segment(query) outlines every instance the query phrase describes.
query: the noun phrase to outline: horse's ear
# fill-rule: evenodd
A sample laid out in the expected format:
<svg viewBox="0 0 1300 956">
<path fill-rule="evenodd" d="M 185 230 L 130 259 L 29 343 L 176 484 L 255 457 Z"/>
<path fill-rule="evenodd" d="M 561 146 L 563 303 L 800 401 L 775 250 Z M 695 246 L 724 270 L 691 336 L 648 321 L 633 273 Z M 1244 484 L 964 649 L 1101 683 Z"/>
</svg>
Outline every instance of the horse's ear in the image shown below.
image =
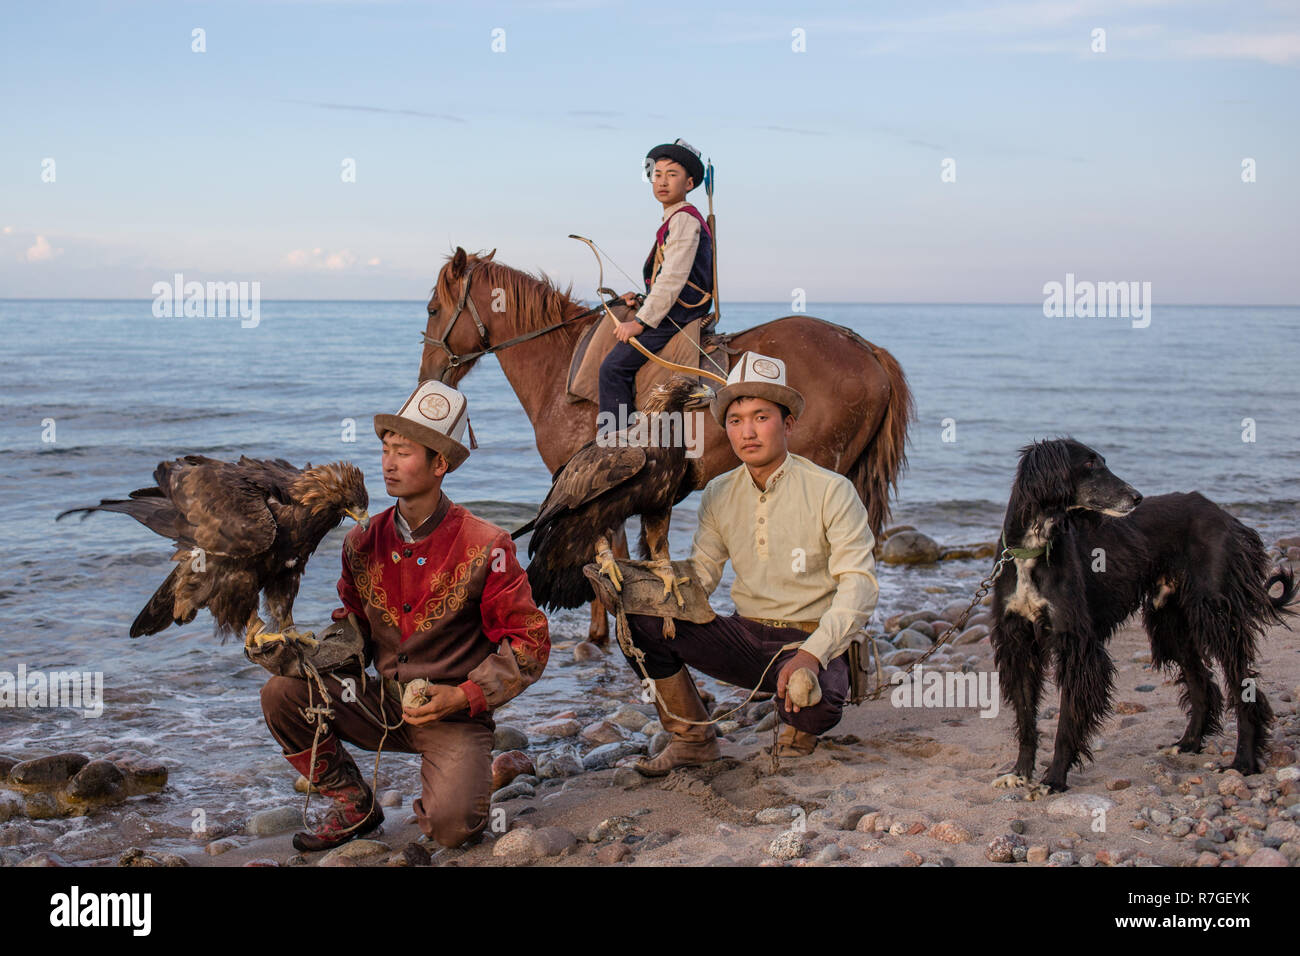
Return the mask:
<svg viewBox="0 0 1300 956">
<path fill-rule="evenodd" d="M 458 246 L 450 262 L 450 274 L 452 279 L 458 279 L 464 275 L 466 269 L 467 259 L 467 253 L 463 248 Z"/>
<path fill-rule="evenodd" d="M 482 261 L 489 262 L 493 260 L 497 250 L 495 247 L 493 250 L 484 257 L 483 257 Z"/>
</svg>

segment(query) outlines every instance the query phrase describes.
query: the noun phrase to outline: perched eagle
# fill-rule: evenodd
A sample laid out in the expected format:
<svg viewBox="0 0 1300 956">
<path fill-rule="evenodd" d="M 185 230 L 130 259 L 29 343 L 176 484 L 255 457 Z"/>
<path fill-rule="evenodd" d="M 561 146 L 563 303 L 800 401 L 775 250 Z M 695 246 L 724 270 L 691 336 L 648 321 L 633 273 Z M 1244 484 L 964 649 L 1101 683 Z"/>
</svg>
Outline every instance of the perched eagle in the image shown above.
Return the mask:
<svg viewBox="0 0 1300 956">
<path fill-rule="evenodd" d="M 368 496 L 360 468 L 341 462 L 300 469 L 281 459 L 259 460 L 242 457 L 236 464 L 191 454 L 174 461 L 160 463 L 154 473 L 156 486 L 135 490 L 127 500 L 102 500 L 98 505 L 71 509 L 58 514 L 56 521 L 69 514 L 108 511 L 128 514 L 156 533 L 174 540 L 178 548 L 171 558 L 178 563 L 131 625 L 130 637 L 158 633 L 172 624 L 190 623 L 200 608 L 210 609 L 222 637 L 243 631 L 246 645 L 284 638 L 312 641 L 293 627 L 292 608 L 307 561 L 325 535 L 347 515 L 364 525 L 368 522 Z M 278 633 L 266 633 L 258 610 L 263 593 Z"/>
<path fill-rule="evenodd" d="M 609 543 L 628 518 L 639 514 L 642 520 L 641 557 L 659 563 L 654 573 L 665 581 L 664 598 L 672 593 L 681 605 L 678 580 L 673 574 L 667 542 L 672 507 L 687 497 L 700 483 L 700 458 L 688 458 L 682 428 L 687 410 L 711 403 L 714 391 L 685 376 L 676 376 L 653 389 L 641 420 L 629 429 L 592 440 L 579 449 L 554 475 L 552 486 L 536 517 L 513 533 L 513 539 L 533 530 L 528 550 L 530 560 L 527 573 L 536 603 L 549 608 L 573 608 L 592 600 L 592 590 L 581 569 L 594 560 L 618 588 L 622 581 Z"/>
</svg>

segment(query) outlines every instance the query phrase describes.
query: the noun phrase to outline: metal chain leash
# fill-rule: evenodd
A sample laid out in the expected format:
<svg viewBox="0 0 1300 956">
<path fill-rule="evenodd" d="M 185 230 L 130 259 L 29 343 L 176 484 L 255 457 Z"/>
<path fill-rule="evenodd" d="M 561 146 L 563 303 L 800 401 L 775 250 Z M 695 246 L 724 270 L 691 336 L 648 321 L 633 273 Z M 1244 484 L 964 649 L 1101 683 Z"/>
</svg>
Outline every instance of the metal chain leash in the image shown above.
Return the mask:
<svg viewBox="0 0 1300 956">
<path fill-rule="evenodd" d="M 962 629 L 974 610 L 978 606 L 1002 572 L 1007 561 L 1013 560 L 1014 556 L 1009 548 L 1004 547 L 990 574 L 981 581 L 970 604 L 942 635 L 937 637 L 933 645 L 907 667 L 903 674 L 909 674 Z M 880 679 L 880 669 L 879 652 L 875 647 L 875 639 L 870 637 L 869 644 L 876 658 L 876 689 L 864 697 L 862 701 L 879 699 L 885 691 L 886 687 Z"/>
</svg>

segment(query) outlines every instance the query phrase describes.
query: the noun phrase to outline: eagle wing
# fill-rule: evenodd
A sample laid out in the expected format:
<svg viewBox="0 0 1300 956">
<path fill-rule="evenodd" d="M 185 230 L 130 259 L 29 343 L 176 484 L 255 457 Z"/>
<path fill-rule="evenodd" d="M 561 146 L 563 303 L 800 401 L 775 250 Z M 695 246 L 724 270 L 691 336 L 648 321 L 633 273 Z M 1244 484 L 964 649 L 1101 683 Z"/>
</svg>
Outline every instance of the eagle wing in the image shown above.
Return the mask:
<svg viewBox="0 0 1300 956">
<path fill-rule="evenodd" d="M 635 477 L 645 467 L 647 456 L 644 449 L 635 446 L 601 447 L 592 441 L 577 451 L 557 473 L 537 516 L 512 534 L 515 539 L 536 528 L 543 527 L 562 515 L 574 511 Z"/>
<path fill-rule="evenodd" d="M 249 557 L 267 551 L 275 540 L 277 526 L 267 502 L 268 495 L 275 491 L 265 481 L 242 464 L 234 465 L 196 455 L 158 465 L 154 475 L 159 487 L 189 526 L 189 537 L 199 547 L 213 554 L 231 557 Z"/>
</svg>

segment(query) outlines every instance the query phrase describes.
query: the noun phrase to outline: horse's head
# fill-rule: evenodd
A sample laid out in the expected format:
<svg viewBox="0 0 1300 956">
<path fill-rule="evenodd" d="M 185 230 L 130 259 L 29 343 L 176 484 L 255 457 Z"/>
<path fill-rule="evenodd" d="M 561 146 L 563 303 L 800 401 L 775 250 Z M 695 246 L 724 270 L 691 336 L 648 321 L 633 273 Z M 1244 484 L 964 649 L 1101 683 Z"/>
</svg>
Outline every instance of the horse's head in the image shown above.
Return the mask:
<svg viewBox="0 0 1300 956">
<path fill-rule="evenodd" d="M 496 252 L 473 254 L 458 246 L 439 273 L 428 304 L 429 315 L 420 370 L 420 380 L 436 379 L 455 387 L 485 352 L 515 357 L 514 347 L 529 349 L 535 358 L 539 349 L 559 349 L 567 359 L 581 327 L 560 324 L 584 309 L 570 298 L 571 288 L 562 292 L 542 273 L 536 277 L 493 260 Z M 527 337 L 528 345 L 514 343 L 521 336 Z M 527 336 L 532 332 L 541 333 L 541 337 Z"/>
<path fill-rule="evenodd" d="M 438 274 L 427 308 L 428 318 L 419 377 L 421 381 L 436 379 L 454 387 L 469 371 L 477 360 L 479 352 L 487 347 L 469 305 L 469 296 L 481 297 L 482 289 L 475 287 L 475 276 L 481 284 L 485 278 L 478 270 L 479 265 L 492 262 L 496 250 L 484 255 L 468 253 L 458 246 Z M 486 323 L 491 320 L 491 311 L 475 304 L 480 320 Z"/>
</svg>

